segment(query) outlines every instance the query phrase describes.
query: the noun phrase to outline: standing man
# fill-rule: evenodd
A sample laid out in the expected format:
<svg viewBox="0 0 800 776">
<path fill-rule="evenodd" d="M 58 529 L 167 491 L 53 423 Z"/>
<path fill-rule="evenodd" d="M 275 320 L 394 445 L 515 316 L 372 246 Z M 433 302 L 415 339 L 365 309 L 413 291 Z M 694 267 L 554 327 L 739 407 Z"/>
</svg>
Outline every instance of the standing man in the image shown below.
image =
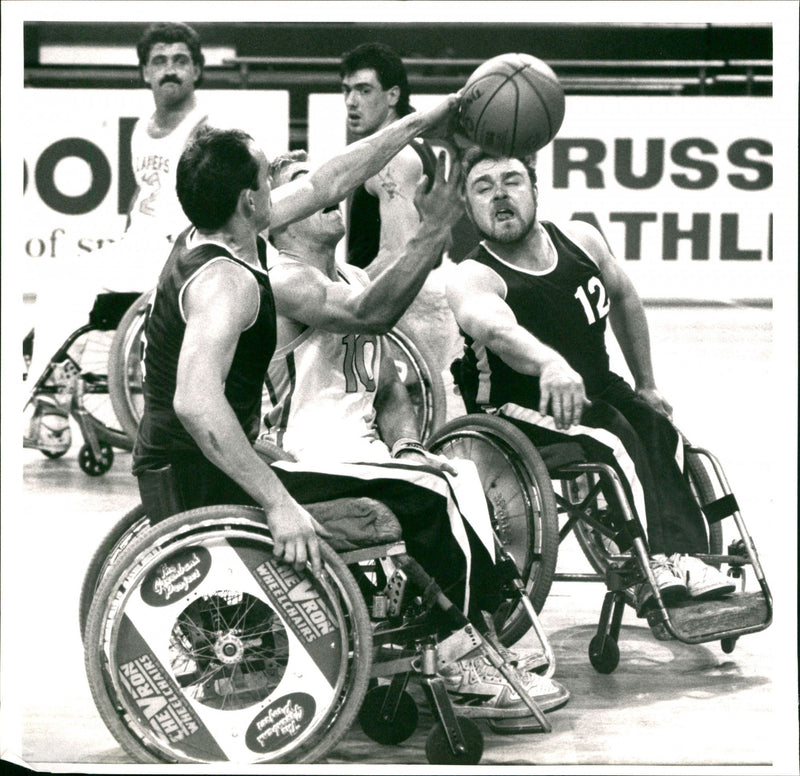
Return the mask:
<svg viewBox="0 0 800 776">
<path fill-rule="evenodd" d="M 463 211 L 458 164 L 445 182 L 445 158 L 442 152 L 428 194 L 422 181 L 414 195 L 421 223 L 400 257 L 370 282 L 363 270 L 335 261 L 335 250 L 345 231 L 339 207 L 328 208 L 269 235 L 279 252 L 268 268 L 278 315 L 277 347 L 269 367 L 265 392 L 267 438 L 295 457 L 295 462 L 277 462 L 273 468 L 292 494 L 306 504 L 320 498 L 369 497 L 384 503 L 398 518 L 409 553 L 432 575 L 451 600 L 480 625 L 484 611 L 495 612 L 503 598 L 493 562 L 494 549 L 490 519 L 476 470 L 469 462 L 456 462 L 428 454 L 418 440 L 413 406 L 380 337 L 394 324 L 449 240 L 451 226 Z M 520 704 L 503 678 L 478 656 L 449 667 L 445 674 L 458 702 L 468 697 L 490 707 Z M 524 671 L 523 682 L 545 711 L 565 704 L 570 695 L 560 684 Z M 304 151 L 294 151 L 277 158 L 272 165 L 272 182 L 279 187 L 312 171 Z"/>
<path fill-rule="evenodd" d="M 263 381 L 275 346 L 275 311 L 265 263 L 266 244 L 260 234 L 271 226 L 279 228 L 343 200 L 359 183 L 375 174 L 413 137 L 451 118 L 457 101 L 452 95 L 431 111 L 407 117 L 379 133 L 347 148 L 310 174 L 294 180 L 272 193 L 267 158 L 250 137 L 241 131 L 204 128 L 195 134 L 177 164 L 177 191 L 182 207 L 193 226 L 180 235 L 161 273 L 144 331 L 144 411 L 133 452 L 133 466 L 146 512 L 155 520 L 171 515 L 177 502 L 183 508 L 229 503 L 254 503 L 263 507 L 274 538 L 276 554 L 288 563 L 304 564 L 308 559 L 319 570 L 318 544 L 311 517 L 289 495 L 251 445 L 258 432 Z"/>
<path fill-rule="evenodd" d="M 49 366 L 50 359 L 69 333 L 85 323 L 97 294 L 108 291 L 143 292 L 153 286 L 172 242 L 188 224 L 177 197 L 175 180 L 178 160 L 192 132 L 207 120 L 206 112 L 199 106 L 195 91 L 202 79 L 204 60 L 199 38 L 194 29 L 184 23 L 160 22 L 147 26 L 137 45 L 140 76 L 153 95 L 155 111 L 137 121 L 131 139 L 132 168 L 137 187 L 130 204 L 125 231 L 118 242 L 109 244 L 95 255 L 65 260 L 37 294 L 35 334 L 32 360 L 28 372 L 28 385 L 33 386 Z M 61 388 L 60 393 L 29 397 L 33 412 L 24 444 L 54 453 L 70 447 L 68 411 L 76 374 L 74 363 L 65 362 L 54 366 L 47 382 Z"/>
<path fill-rule="evenodd" d="M 708 551 L 705 521 L 683 474 L 683 441 L 671 422 L 672 408 L 657 388 L 651 360 L 649 334 L 644 309 L 635 288 L 597 230 L 577 220 L 560 227 L 537 219 L 538 194 L 534 159 L 495 158 L 473 148 L 464 158 L 466 207 L 484 240 L 452 275 L 447 296 L 466 340 L 462 380 L 465 393 L 478 408 L 491 409 L 520 427 L 536 445 L 573 440 L 581 444 L 588 458 L 610 464 L 619 474 L 633 508 L 646 528 L 652 567 L 660 592 L 668 604 L 686 597 L 711 599 L 734 591 L 734 584 L 717 570 L 694 556 Z M 635 390 L 611 370 L 604 336 L 608 319 L 635 381 Z M 654 597 L 646 581 L 635 590 L 637 612 L 642 616 Z"/>
<path fill-rule="evenodd" d="M 418 182 L 424 173 L 430 181 L 436 157 L 428 143 L 414 139 L 386 167 L 356 190 L 352 198 L 348 221 L 348 262 L 365 269 L 372 279 L 399 256 L 419 226 L 419 217 L 414 206 L 414 193 Z M 347 128 L 349 140 L 366 137 L 413 111 L 407 74 L 401 59 L 391 48 L 380 43 L 365 43 L 342 55 L 340 72 L 347 114 Z M 445 298 L 445 280 L 454 265 L 449 258 L 443 257 L 441 263 L 429 276 L 401 323 L 415 338 L 428 344 L 432 353 L 440 357 L 434 368 L 449 379 L 448 364 L 461 348 L 459 332 Z"/>
</svg>

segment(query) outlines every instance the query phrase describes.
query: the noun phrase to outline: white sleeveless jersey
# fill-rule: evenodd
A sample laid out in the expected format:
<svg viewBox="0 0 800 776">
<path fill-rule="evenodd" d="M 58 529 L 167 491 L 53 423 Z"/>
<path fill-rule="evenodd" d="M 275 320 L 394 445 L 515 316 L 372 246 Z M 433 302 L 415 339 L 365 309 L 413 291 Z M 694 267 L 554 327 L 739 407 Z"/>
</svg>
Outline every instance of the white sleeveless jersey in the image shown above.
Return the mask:
<svg viewBox="0 0 800 776">
<path fill-rule="evenodd" d="M 182 209 L 176 193 L 176 174 L 179 158 L 191 133 L 207 116 L 205 112 L 196 106 L 171 133 L 161 138 L 151 138 L 147 132 L 148 118 L 142 117 L 135 125 L 131 139 L 132 166 L 138 189 L 135 201 L 131 210 L 131 220 L 127 236 L 141 232 L 146 234 L 147 238 L 158 237 L 168 237 L 171 241 L 190 224 Z"/>
<path fill-rule="evenodd" d="M 375 423 L 376 415 L 374 404 L 378 382 L 382 343 L 380 336 L 369 334 L 343 334 L 308 328 L 292 342 L 277 349 L 270 363 L 263 400 L 265 436 L 300 461 L 373 462 L 391 460 L 389 450 L 379 437 Z M 341 282 L 365 284 L 368 280 L 365 272 L 354 267 L 338 265 Z M 281 254 L 275 262 L 286 263 L 295 261 Z"/>
</svg>

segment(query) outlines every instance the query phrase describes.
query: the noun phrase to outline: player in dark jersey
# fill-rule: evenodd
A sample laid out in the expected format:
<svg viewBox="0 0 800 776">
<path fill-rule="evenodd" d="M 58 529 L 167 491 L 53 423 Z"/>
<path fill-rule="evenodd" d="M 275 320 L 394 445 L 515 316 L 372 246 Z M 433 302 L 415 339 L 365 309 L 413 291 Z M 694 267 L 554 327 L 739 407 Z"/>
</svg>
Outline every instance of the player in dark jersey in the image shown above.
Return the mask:
<svg viewBox="0 0 800 776">
<path fill-rule="evenodd" d="M 419 218 L 413 203 L 416 185 L 424 173 L 431 181 L 435 162 L 435 154 L 428 143 L 415 141 L 394 157 L 388 165 L 354 192 L 348 214 L 348 262 L 365 269 L 373 279 L 389 264 L 397 259 L 418 228 Z M 407 74 L 402 60 L 394 50 L 382 43 L 370 42 L 361 45 L 343 55 L 340 70 L 347 114 L 348 141 L 366 137 L 413 111 Z M 416 339 L 426 343 L 438 360 L 434 367 L 447 374 L 447 366 L 462 347 L 457 326 L 446 302 L 445 279 L 453 264 L 449 256 L 431 273 L 400 324 Z M 464 224 L 473 233 L 468 219 L 465 214 L 452 229 L 454 239 L 464 231 Z"/>
<path fill-rule="evenodd" d="M 279 228 L 344 199 L 355 186 L 375 173 L 412 138 L 451 120 L 457 100 L 451 95 L 431 111 L 407 117 L 327 161 L 310 174 L 271 191 L 268 160 L 250 137 L 238 130 L 201 129 L 182 153 L 177 170 L 177 195 L 193 227 L 182 233 L 160 276 L 145 328 L 144 373 L 145 407 L 132 458 L 144 506 L 151 516 L 166 517 L 179 499 L 183 508 L 222 503 L 255 503 L 263 506 L 279 558 L 301 567 L 308 559 L 316 573 L 321 568 L 314 522 L 306 510 L 297 504 L 252 447 L 258 428 L 263 380 L 275 343 L 275 314 L 268 278 L 263 269 L 263 243 L 258 236 L 271 225 Z"/>
<path fill-rule="evenodd" d="M 533 159 L 494 158 L 474 149 L 465 156 L 467 210 L 484 240 L 457 269 L 448 286 L 448 299 L 466 339 L 462 367 L 465 395 L 479 408 L 497 412 L 523 429 L 536 445 L 569 440 L 579 442 L 590 459 L 609 463 L 618 472 L 636 513 L 646 525 L 652 565 L 662 595 L 670 602 L 686 597 L 709 598 L 732 592 L 735 586 L 720 572 L 693 556 L 709 551 L 704 520 L 682 472 L 683 441 L 671 422 L 672 408 L 655 385 L 647 323 L 640 297 L 598 231 L 584 222 L 571 222 L 563 227 L 537 219 L 538 194 Z M 606 319 L 610 323 L 635 382 L 635 389 L 610 369 L 605 343 Z M 637 610 L 642 615 L 653 594 L 646 583 L 637 590 Z"/>
</svg>

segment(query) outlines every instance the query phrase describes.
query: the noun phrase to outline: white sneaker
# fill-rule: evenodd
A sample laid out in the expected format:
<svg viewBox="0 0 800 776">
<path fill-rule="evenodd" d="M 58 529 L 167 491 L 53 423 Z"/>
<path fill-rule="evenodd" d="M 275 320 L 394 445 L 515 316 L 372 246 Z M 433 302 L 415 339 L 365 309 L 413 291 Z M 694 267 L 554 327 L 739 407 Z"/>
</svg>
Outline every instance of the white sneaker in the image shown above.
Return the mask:
<svg viewBox="0 0 800 776">
<path fill-rule="evenodd" d="M 656 554 L 650 557 L 650 566 L 662 599 L 665 605 L 670 605 L 678 602 L 686 597 L 688 592 L 683 572 L 677 569 L 673 561 L 674 556 L 668 557 L 663 554 Z M 644 616 L 647 608 L 654 600 L 653 590 L 647 580 L 634 586 L 633 593 L 637 616 Z"/>
<path fill-rule="evenodd" d="M 695 557 L 688 555 L 673 554 L 669 559 L 672 563 L 682 574 L 686 584 L 689 596 L 694 599 L 711 599 L 723 596 L 735 591 L 736 586 L 731 579 L 712 566 Z"/>
<path fill-rule="evenodd" d="M 448 664 L 441 669 L 440 675 L 444 678 L 455 707 L 464 706 L 514 710 L 528 708 L 502 675 L 484 656 L 480 655 L 472 658 L 467 658 Z M 523 671 L 509 666 L 520 680 L 524 688 L 529 695 L 544 712 L 563 706 L 570 699 L 569 691 L 561 684 L 533 672 Z"/>
</svg>

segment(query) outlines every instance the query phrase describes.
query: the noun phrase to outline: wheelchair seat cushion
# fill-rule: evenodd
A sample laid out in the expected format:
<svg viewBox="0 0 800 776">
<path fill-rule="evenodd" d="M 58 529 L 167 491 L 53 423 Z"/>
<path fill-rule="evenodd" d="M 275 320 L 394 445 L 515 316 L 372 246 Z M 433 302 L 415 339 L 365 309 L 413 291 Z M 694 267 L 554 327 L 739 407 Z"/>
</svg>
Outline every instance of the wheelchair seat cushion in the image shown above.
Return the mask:
<svg viewBox="0 0 800 776">
<path fill-rule="evenodd" d="M 382 503 L 370 498 L 343 498 L 333 500 L 303 505 L 321 526 L 320 536 L 330 544 L 333 549 L 340 552 L 378 545 L 393 543 L 401 540 L 401 527 L 394 513 Z"/>
<path fill-rule="evenodd" d="M 586 456 L 581 446 L 576 442 L 565 442 L 539 446 L 537 448 L 551 476 L 555 474 L 560 467 L 576 463 L 586 462 Z"/>
</svg>

